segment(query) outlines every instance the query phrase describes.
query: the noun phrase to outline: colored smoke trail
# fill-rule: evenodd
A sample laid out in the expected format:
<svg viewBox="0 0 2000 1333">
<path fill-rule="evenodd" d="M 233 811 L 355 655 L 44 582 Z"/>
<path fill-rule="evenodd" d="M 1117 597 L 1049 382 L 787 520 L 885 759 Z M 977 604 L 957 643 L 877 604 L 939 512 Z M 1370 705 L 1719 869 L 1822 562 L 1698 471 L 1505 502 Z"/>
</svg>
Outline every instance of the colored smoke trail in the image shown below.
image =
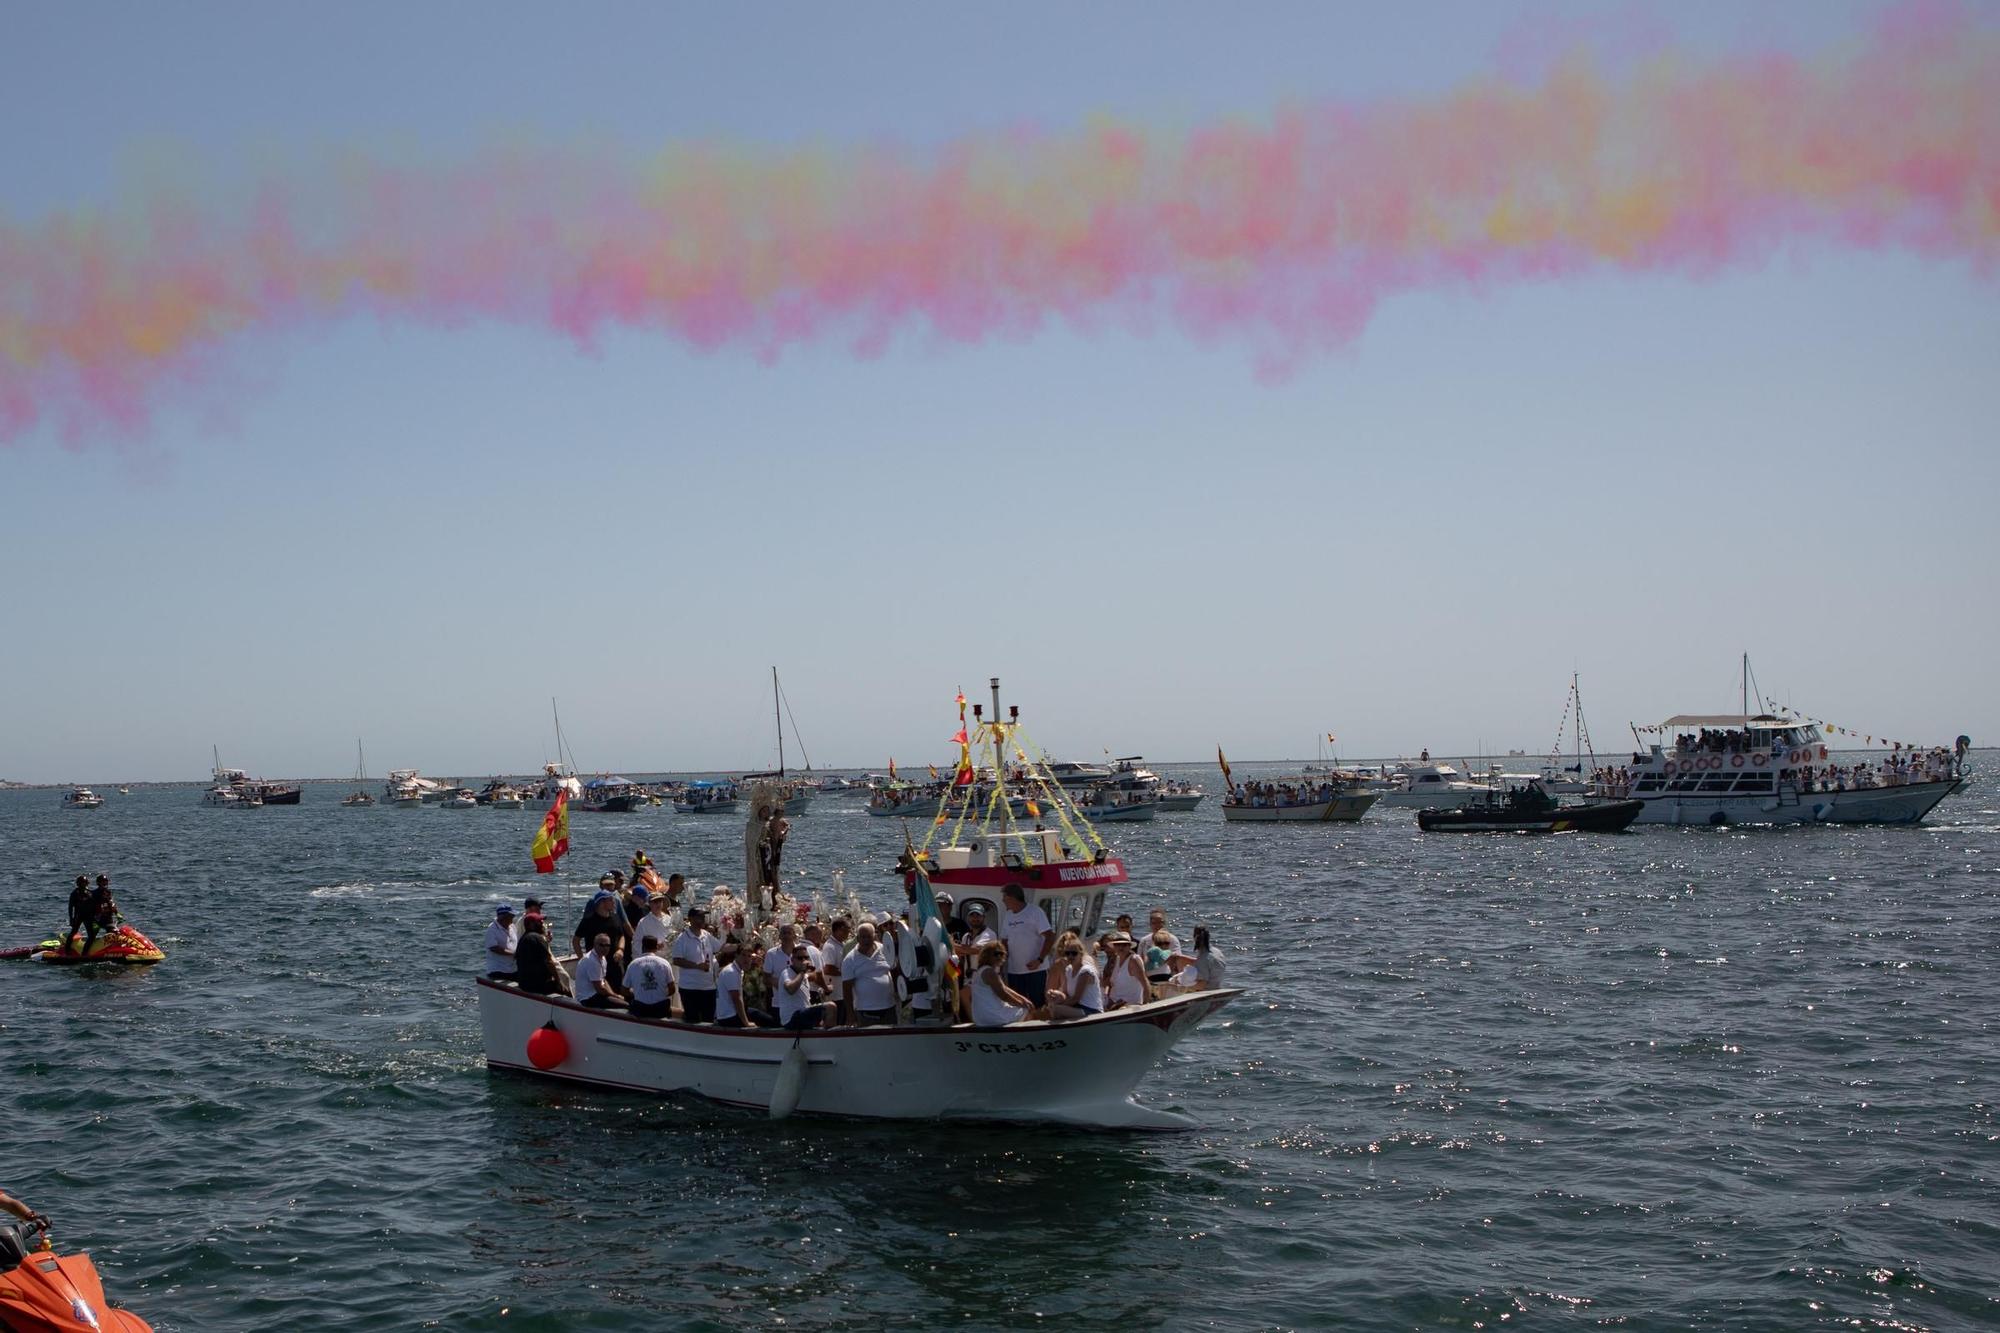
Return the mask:
<svg viewBox="0 0 2000 1333">
<path fill-rule="evenodd" d="M 1614 80 L 1576 58 L 1528 87 L 1486 80 L 1429 100 L 1316 105 L 1172 136 L 1112 122 L 1071 133 L 976 136 L 927 152 L 870 149 L 759 153 L 701 144 L 673 147 L 648 164 L 523 149 L 427 170 L 357 159 L 265 180 L 242 205 L 201 205 L 157 191 L 100 214 L 0 222 L 0 443 L 50 425 L 70 444 L 142 432 L 178 387 L 199 383 L 233 340 L 365 314 L 436 326 L 493 320 L 559 331 L 585 344 L 609 329 L 654 329 L 703 348 L 742 347 L 767 358 L 800 341 L 837 337 L 867 355 L 912 332 L 963 342 L 1031 333 L 1056 320 L 1081 328 L 1174 325 L 1197 337 L 1243 340 L 1268 374 L 1357 337 L 1384 298 L 1420 288 L 1533 281 L 1607 270 L 1705 275 L 1756 262 L 1792 241 L 1907 250 L 1989 272 L 2000 241 L 2000 37 L 1951 8 L 1895 10 L 1857 51 L 1812 62 L 1778 54 L 1699 63 L 1664 55 Z"/>
</svg>

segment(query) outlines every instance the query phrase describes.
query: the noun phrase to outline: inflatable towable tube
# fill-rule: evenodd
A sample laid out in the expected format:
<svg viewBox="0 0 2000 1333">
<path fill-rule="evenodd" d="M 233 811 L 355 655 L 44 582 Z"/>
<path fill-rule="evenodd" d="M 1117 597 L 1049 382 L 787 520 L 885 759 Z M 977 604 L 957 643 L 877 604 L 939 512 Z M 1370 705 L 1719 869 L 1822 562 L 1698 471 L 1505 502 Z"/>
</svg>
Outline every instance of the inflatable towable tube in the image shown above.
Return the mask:
<svg viewBox="0 0 2000 1333">
<path fill-rule="evenodd" d="M 120 925 L 111 931 L 98 934 L 86 953 L 85 949 L 86 933 L 81 930 L 69 938 L 59 937 L 43 941 L 36 955 L 43 962 L 72 965 L 83 964 L 114 964 L 135 965 L 156 963 L 164 960 L 165 952 L 139 930 L 129 925 Z"/>
</svg>

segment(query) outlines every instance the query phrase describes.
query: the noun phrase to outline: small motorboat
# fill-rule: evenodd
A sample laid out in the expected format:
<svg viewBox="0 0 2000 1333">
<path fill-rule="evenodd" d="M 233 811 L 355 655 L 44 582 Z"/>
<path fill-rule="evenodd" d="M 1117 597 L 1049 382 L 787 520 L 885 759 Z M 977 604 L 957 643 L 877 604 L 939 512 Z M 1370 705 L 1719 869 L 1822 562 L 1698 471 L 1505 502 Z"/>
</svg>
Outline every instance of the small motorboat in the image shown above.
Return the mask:
<svg viewBox="0 0 2000 1333">
<path fill-rule="evenodd" d="M 1537 780 L 1531 780 L 1475 802 L 1449 809 L 1424 809 L 1417 811 L 1419 827 L 1425 831 L 1498 832 L 1616 832 L 1631 826 L 1645 806 L 1640 800 L 1601 801 L 1564 805 Z"/>
<path fill-rule="evenodd" d="M 66 792 L 62 800 L 62 808 L 84 810 L 101 808 L 105 802 L 102 797 L 86 787 L 76 787 Z"/>
<path fill-rule="evenodd" d="M 446 793 L 437 803 L 443 808 L 452 809 L 477 809 L 478 803 L 475 793 L 469 788 L 460 787 Z"/>
<path fill-rule="evenodd" d="M 117 1306 L 105 1296 L 98 1273 L 87 1254 L 57 1255 L 49 1242 L 46 1220 L 28 1221 L 0 1215 L 0 1327 L 15 1333 L 152 1333 L 150 1324 Z"/>
<path fill-rule="evenodd" d="M 87 932 L 81 929 L 73 936 L 58 935 L 27 951 L 28 955 L 44 962 L 62 965 L 145 965 L 165 960 L 164 951 L 147 936 L 131 925 L 121 924 L 109 932 L 100 932 L 85 951 Z"/>
</svg>

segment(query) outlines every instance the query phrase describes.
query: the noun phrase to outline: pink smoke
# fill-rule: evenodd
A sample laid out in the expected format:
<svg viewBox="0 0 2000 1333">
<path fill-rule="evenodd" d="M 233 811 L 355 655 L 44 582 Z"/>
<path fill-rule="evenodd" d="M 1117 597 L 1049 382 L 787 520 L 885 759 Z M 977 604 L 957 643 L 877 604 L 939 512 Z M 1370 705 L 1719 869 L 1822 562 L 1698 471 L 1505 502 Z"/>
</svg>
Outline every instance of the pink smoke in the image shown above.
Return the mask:
<svg viewBox="0 0 2000 1333">
<path fill-rule="evenodd" d="M 1071 133 L 977 136 L 928 153 L 882 148 L 774 154 L 681 144 L 644 163 L 526 149 L 422 169 L 356 158 L 267 180 L 238 205 L 203 205 L 153 192 L 102 215 L 0 222 L 0 444 L 50 426 L 70 445 L 142 433 L 177 389 L 202 384 L 234 340 L 366 314 L 436 326 L 491 320 L 548 329 L 587 345 L 610 329 L 652 330 L 703 349 L 741 348 L 767 359 L 804 340 L 839 339 L 867 356 L 912 333 L 963 343 L 1031 335 L 1054 321 L 1083 329 L 1173 324 L 1195 337 L 1246 343 L 1261 374 L 1283 375 L 1302 357 L 1355 340 L 1383 302 L 1412 289 L 1541 281 L 1603 270 L 1709 275 L 1762 260 L 1791 242 L 1909 251 L 1991 273 L 2000 224 L 2000 39 L 1956 8 L 1900 8 L 1855 52 L 1810 62 L 1776 54 L 1700 63 L 1659 55 L 1610 80 L 1583 58 L 1554 60 L 1529 84 L 1484 80 L 1432 99 L 1315 105 L 1171 136 L 1113 123 Z"/>
</svg>

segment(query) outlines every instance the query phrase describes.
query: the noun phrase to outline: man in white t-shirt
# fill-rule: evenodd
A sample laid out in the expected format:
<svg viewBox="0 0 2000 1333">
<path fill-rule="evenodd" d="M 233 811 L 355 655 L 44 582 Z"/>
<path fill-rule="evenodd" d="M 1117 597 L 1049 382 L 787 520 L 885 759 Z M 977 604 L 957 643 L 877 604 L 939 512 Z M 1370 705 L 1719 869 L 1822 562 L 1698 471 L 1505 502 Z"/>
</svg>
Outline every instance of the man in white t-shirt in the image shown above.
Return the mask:
<svg viewBox="0 0 2000 1333">
<path fill-rule="evenodd" d="M 631 997 L 630 1010 L 635 1017 L 663 1019 L 671 1016 L 672 979 L 670 966 L 660 952 L 662 941 L 655 936 L 646 940 L 639 955 L 627 968 L 624 979 L 625 988 Z"/>
<path fill-rule="evenodd" d="M 887 950 L 881 947 L 873 923 L 864 922 L 857 928 L 855 946 L 841 962 L 841 976 L 847 1010 L 856 1026 L 894 1026 L 896 1018 L 895 968 Z"/>
<path fill-rule="evenodd" d="M 647 912 L 641 916 L 633 926 L 633 952 L 635 961 L 645 953 L 648 940 L 657 940 L 664 950 L 671 940 L 671 932 L 668 920 L 668 907 L 665 896 L 661 894 L 650 897 Z"/>
<path fill-rule="evenodd" d="M 715 1015 L 715 979 L 711 969 L 714 952 L 714 940 L 705 931 L 705 909 L 694 907 L 687 911 L 687 926 L 673 940 L 671 958 L 681 996 L 683 1020 L 692 1023 L 711 1023 Z"/>
<path fill-rule="evenodd" d="M 591 948 L 578 959 L 574 970 L 575 996 L 583 1006 L 594 1008 L 626 1008 L 626 1002 L 610 981 L 609 974 L 612 941 L 608 933 L 599 933 L 594 937 Z"/>
<path fill-rule="evenodd" d="M 497 980 L 514 980 L 517 968 L 514 955 L 516 943 L 514 909 L 510 904 L 501 904 L 495 908 L 495 919 L 485 930 L 485 943 L 488 977 Z"/>
<path fill-rule="evenodd" d="M 1047 964 L 1056 936 L 1047 916 L 1039 906 L 1029 904 L 1019 885 L 1008 885 L 1003 890 L 1003 910 L 999 936 L 1007 948 L 1007 985 L 1039 1006 L 1045 1003 Z"/>
<path fill-rule="evenodd" d="M 778 980 L 774 995 L 781 1025 L 789 1031 L 805 1031 L 823 1026 L 827 1020 L 829 1007 L 812 1001 L 812 982 L 816 971 L 808 946 L 800 942 L 794 945 L 793 952 Z"/>
</svg>

